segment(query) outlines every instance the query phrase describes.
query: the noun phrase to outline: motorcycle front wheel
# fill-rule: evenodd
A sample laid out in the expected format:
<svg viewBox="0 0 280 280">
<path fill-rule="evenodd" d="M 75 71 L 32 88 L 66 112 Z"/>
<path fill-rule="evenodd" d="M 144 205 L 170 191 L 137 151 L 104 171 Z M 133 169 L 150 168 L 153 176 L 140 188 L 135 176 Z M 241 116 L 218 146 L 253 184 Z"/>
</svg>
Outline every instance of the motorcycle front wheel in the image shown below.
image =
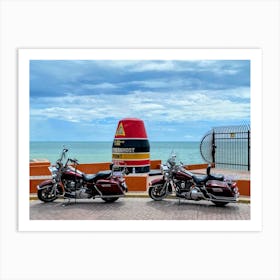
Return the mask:
<svg viewBox="0 0 280 280">
<path fill-rule="evenodd" d="M 54 194 L 53 191 L 53 186 L 51 183 L 50 185 L 43 189 L 38 190 L 37 195 L 40 200 L 44 202 L 51 202 L 58 198 L 57 193 Z"/>
<path fill-rule="evenodd" d="M 163 189 L 164 186 L 160 184 L 156 185 L 155 185 L 149 188 L 149 195 L 153 200 L 158 201 L 163 200 L 167 195 L 167 189 L 166 187 Z"/>
</svg>

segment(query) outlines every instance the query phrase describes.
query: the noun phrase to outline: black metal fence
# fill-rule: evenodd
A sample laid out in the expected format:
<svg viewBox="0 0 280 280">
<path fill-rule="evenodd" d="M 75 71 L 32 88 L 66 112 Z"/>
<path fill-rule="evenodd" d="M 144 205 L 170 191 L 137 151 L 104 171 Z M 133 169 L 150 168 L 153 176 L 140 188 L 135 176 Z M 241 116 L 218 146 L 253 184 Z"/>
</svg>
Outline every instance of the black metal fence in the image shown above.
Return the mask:
<svg viewBox="0 0 280 280">
<path fill-rule="evenodd" d="M 250 125 L 243 125 L 241 126 L 215 127 L 204 136 L 201 141 L 200 146 L 200 152 L 202 157 L 206 162 L 210 163 L 214 163 L 216 167 L 230 168 L 239 169 L 243 169 L 250 170 Z"/>
</svg>

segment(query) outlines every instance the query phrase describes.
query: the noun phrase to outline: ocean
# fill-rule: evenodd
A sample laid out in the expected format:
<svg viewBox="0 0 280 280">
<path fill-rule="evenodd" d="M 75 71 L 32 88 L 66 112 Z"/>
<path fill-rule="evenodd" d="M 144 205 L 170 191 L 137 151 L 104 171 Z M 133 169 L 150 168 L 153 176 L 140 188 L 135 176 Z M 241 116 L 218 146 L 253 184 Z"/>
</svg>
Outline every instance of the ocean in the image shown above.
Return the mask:
<svg viewBox="0 0 280 280">
<path fill-rule="evenodd" d="M 64 144 L 69 149 L 68 156 L 71 158 L 76 158 L 81 163 L 108 162 L 112 162 L 112 142 L 30 142 L 30 160 L 37 159 L 47 159 L 53 164 L 59 157 Z M 161 160 L 165 163 L 168 158 L 173 151 L 177 157 L 177 161 L 181 161 L 185 164 L 192 164 L 205 163 L 200 154 L 200 141 L 196 142 L 150 142 L 150 159 L 155 160 Z"/>
</svg>

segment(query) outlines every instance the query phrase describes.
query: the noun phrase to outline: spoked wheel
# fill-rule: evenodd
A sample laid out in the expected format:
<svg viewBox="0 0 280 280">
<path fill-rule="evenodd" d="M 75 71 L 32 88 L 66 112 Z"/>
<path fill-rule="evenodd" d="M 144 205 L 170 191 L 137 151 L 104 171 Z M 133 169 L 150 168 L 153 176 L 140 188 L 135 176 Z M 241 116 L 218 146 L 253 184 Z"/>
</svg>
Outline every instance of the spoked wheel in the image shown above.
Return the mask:
<svg viewBox="0 0 280 280">
<path fill-rule="evenodd" d="M 44 202 L 51 202 L 58 198 L 57 192 L 53 190 L 53 186 L 51 183 L 50 185 L 43 189 L 38 190 L 37 195 L 40 200 Z"/>
<path fill-rule="evenodd" d="M 107 197 L 102 197 L 102 201 L 103 199 L 106 203 L 110 203 L 114 202 L 120 198 L 118 197 L 113 197 L 109 198 L 111 197 L 105 198 Z"/>
<path fill-rule="evenodd" d="M 157 185 L 155 185 L 149 188 L 149 195 L 153 200 L 158 201 L 163 200 L 167 195 L 167 188 L 163 186 L 165 185 L 159 184 Z"/>
</svg>

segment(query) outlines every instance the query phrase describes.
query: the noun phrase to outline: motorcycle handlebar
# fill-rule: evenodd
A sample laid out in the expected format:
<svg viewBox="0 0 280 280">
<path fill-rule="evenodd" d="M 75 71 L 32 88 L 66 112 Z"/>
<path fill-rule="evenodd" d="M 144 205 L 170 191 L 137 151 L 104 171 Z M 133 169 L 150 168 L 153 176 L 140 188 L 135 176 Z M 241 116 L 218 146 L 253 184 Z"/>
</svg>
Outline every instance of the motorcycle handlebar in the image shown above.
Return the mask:
<svg viewBox="0 0 280 280">
<path fill-rule="evenodd" d="M 61 162 L 65 157 L 65 155 L 68 151 L 68 149 L 67 148 L 63 148 L 60 158 L 57 160 Z"/>
<path fill-rule="evenodd" d="M 78 160 L 76 159 L 69 159 L 69 161 L 78 165 L 79 165 Z"/>
</svg>

